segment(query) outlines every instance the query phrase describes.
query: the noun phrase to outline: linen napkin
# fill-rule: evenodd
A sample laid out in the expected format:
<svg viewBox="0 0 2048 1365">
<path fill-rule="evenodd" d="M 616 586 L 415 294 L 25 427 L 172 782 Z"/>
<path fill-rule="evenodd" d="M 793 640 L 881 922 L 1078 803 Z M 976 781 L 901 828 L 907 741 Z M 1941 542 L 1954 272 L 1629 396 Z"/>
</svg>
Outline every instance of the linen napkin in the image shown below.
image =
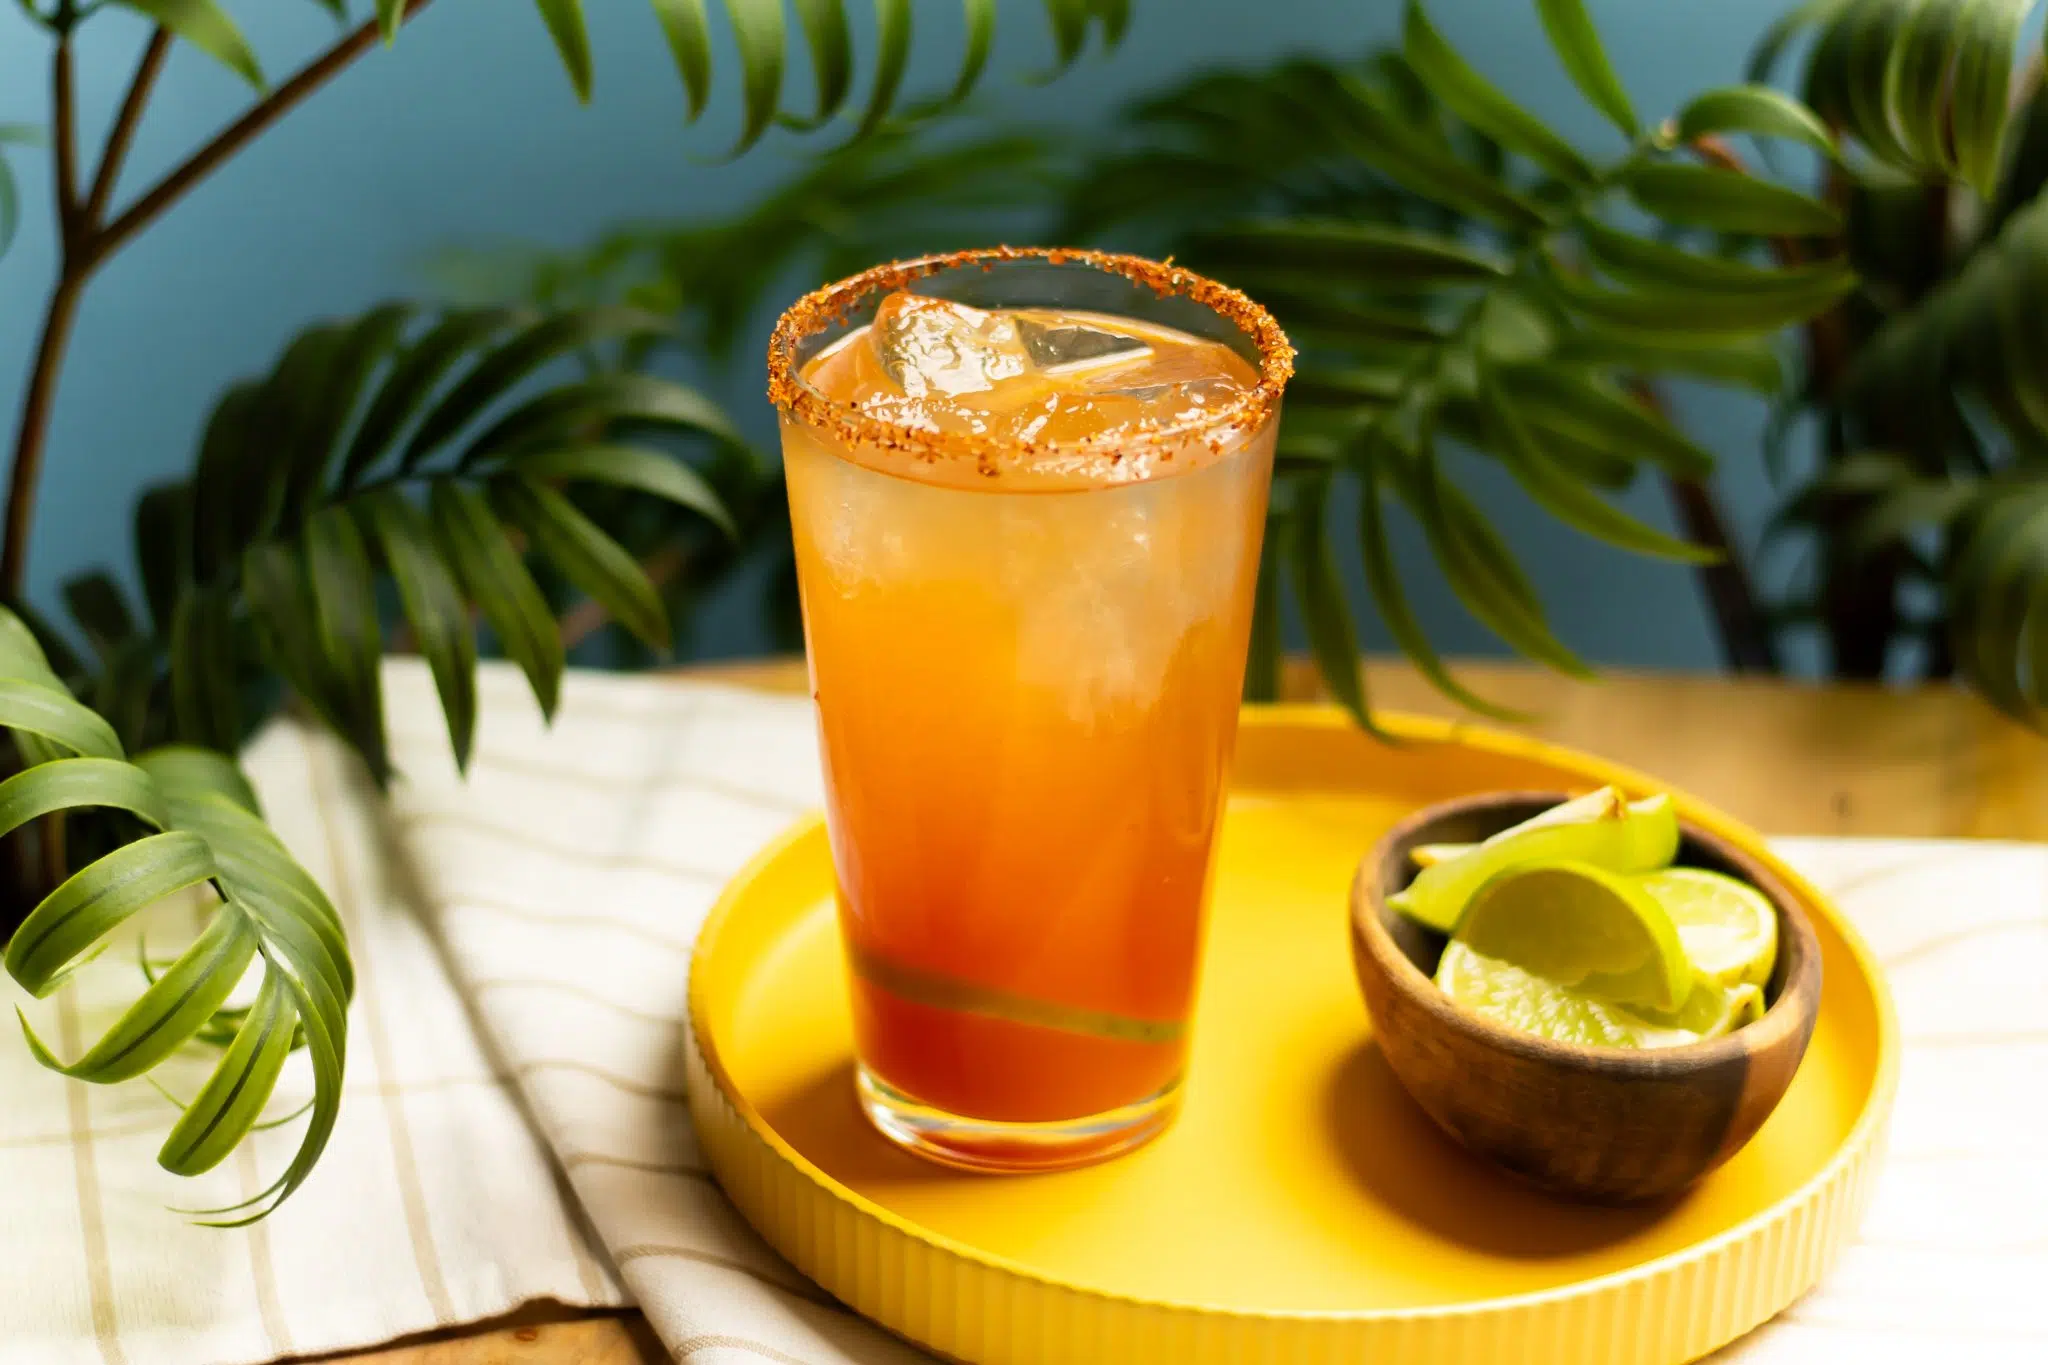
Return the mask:
<svg viewBox="0 0 2048 1365">
<path fill-rule="evenodd" d="M 820 794 L 809 703 L 701 683 L 572 673 L 554 727 L 544 726 L 517 673 L 487 665 L 478 680 L 483 721 L 467 782 L 456 777 L 425 670 L 401 661 L 386 671 L 394 752 L 405 779 L 387 806 L 363 789 L 338 745 L 288 720 L 268 730 L 249 757 L 271 816 L 348 915 L 364 980 L 354 1019 L 349 1108 L 322 1170 L 275 1220 L 243 1234 L 185 1228 L 159 1206 L 243 1198 L 288 1156 L 292 1129 L 268 1134 L 196 1196 L 147 1166 L 169 1108 L 140 1086 L 87 1092 L 34 1069 L 0 1046 L 0 1175 L 25 1151 L 42 1164 L 0 1187 L 0 1365 L 96 1360 L 240 1362 L 358 1342 L 501 1311 L 527 1296 L 613 1303 L 616 1271 L 677 1359 L 714 1365 L 921 1361 L 929 1358 L 839 1307 L 768 1249 L 715 1189 L 691 1136 L 680 1081 L 688 950 L 723 881 Z M 1991 843 L 1791 839 L 1779 849 L 1835 896 L 1887 961 L 1907 1041 L 1890 1157 L 1861 1237 L 1815 1293 L 1716 1358 L 1751 1365 L 1821 1360 L 1985 1362 L 2048 1358 L 2039 1286 L 2048 1282 L 2048 1098 L 2048 849 Z M 107 1000 L 95 974 L 70 1031 L 87 1036 Z M 559 1199 L 552 1171 L 564 1172 L 574 1200 Z M 587 1223 L 601 1249 L 595 1256 L 575 1232 Z"/>
</svg>

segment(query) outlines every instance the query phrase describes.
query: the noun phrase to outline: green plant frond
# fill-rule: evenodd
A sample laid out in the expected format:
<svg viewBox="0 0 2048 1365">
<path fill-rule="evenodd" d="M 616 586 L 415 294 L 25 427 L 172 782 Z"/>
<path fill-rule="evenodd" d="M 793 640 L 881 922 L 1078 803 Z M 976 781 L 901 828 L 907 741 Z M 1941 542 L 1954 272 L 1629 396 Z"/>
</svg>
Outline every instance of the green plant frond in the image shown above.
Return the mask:
<svg viewBox="0 0 2048 1365">
<path fill-rule="evenodd" d="M 1404 471 L 1394 485 L 1421 525 L 1437 563 L 1454 592 L 1473 617 L 1523 655 L 1572 677 L 1591 677 L 1591 669 L 1552 633 L 1530 580 L 1498 534 L 1465 495 L 1443 476 L 1440 458 L 1431 446 L 1424 446 L 1418 461 Z"/>
<path fill-rule="evenodd" d="M 1379 471 L 1371 461 L 1360 482 L 1359 539 L 1366 584 L 1377 611 L 1401 650 L 1436 689 L 1466 708 L 1502 721 L 1527 719 L 1527 714 L 1492 702 L 1470 691 L 1450 673 L 1409 604 L 1389 547 L 1381 496 Z"/>
<path fill-rule="evenodd" d="M 668 331 L 669 320 L 623 307 L 603 306 L 566 310 L 542 316 L 503 343 L 476 357 L 476 363 L 424 414 L 401 453 L 401 468 L 410 469 L 451 440 L 535 371 L 554 360 L 598 341 Z"/>
<path fill-rule="evenodd" d="M 912 48 L 914 6 L 907 0 L 872 0 L 874 32 L 866 70 L 852 35 L 846 0 L 723 0 L 722 9 L 739 69 L 741 129 L 730 156 L 748 151 L 776 124 L 799 130 L 817 129 L 844 111 L 857 79 L 869 85 L 854 136 L 867 136 L 901 118 L 924 118 L 955 106 L 972 94 L 985 71 L 997 22 L 998 0 L 961 0 L 965 40 L 955 76 L 943 90 L 906 105 L 900 89 Z M 261 64 L 241 28 L 217 0 L 111 0 L 111 4 L 137 13 L 227 68 L 259 91 L 267 86 Z M 707 110 L 715 86 L 715 40 L 709 0 L 647 0 L 684 88 L 686 118 L 693 123 Z M 1049 78 L 1073 64 L 1097 32 L 1106 48 L 1119 44 L 1129 24 L 1129 0 L 1041 0 L 1058 58 Z M 577 98 L 588 103 L 596 76 L 584 0 L 531 0 Z M 792 16 L 808 56 L 816 86 L 809 113 L 783 107 Z M 376 0 L 376 18 L 386 43 L 395 40 L 408 13 L 404 0 Z M 316 0 L 339 19 L 348 17 L 344 0 Z"/>
<path fill-rule="evenodd" d="M 1295 488 L 1291 511 L 1281 528 L 1279 553 L 1288 566 L 1313 658 L 1329 692 L 1363 728 L 1380 734 L 1372 717 L 1352 615 L 1328 540 L 1327 506 L 1330 478 L 1326 475 L 1305 480 Z"/>
<path fill-rule="evenodd" d="M 0 122 L 0 255 L 4 255 L 18 230 L 20 210 L 19 188 L 7 155 L 8 146 L 41 146 L 46 141 L 41 129 L 30 125 Z"/>
<path fill-rule="evenodd" d="M 2008 105 L 2016 42 L 2034 0 L 1841 0 L 1804 6 L 1759 47 L 1756 68 L 1768 69 L 1792 31 L 1810 27 L 1816 36 L 1804 72 L 1805 100 L 1823 119 L 1846 130 L 1878 163 L 1910 173 L 1960 178 L 1988 199 L 1996 194 L 2010 112 Z"/>
<path fill-rule="evenodd" d="M 650 429 L 700 433 L 743 449 L 746 440 L 722 409 L 707 396 L 675 382 L 640 373 L 612 373 L 554 389 L 516 407 L 475 437 L 460 455 L 459 466 L 466 467 L 499 456 L 513 456 L 570 441 L 579 432 L 628 425 Z"/>
<path fill-rule="evenodd" d="M 2048 709 L 2048 641 L 2042 637 L 2048 630 L 2048 484 L 2035 479 L 2013 479 L 1985 489 L 1980 501 L 1960 527 L 1943 586 L 1950 615 L 1950 642 L 1959 671 L 2003 711 L 2040 729 Z"/>
<path fill-rule="evenodd" d="M 1742 234 L 1798 236 L 1831 236 L 1841 231 L 1841 214 L 1828 204 L 1797 191 L 1725 168 L 1664 162 L 1638 162 L 1626 168 L 1620 179 L 1640 209 L 1668 223 Z"/>
<path fill-rule="evenodd" d="M 138 635 L 138 627 L 124 593 L 109 574 L 102 570 L 94 570 L 67 579 L 60 588 L 67 610 L 80 627 L 94 650 L 102 656 L 115 652 Z"/>
<path fill-rule="evenodd" d="M 1560 342 L 1553 354 L 1561 364 L 1582 365 L 1599 372 L 1618 372 L 1652 376 L 1681 376 L 1749 389 L 1769 397 L 1783 391 L 1786 373 L 1777 347 L 1770 337 L 1715 336 L 1668 338 L 1623 328 L 1600 327 L 1582 319 L 1579 330 Z"/>
<path fill-rule="evenodd" d="M 348 1001 L 354 981 L 339 917 L 314 882 L 254 811 L 254 794 L 227 754 L 191 748 L 152 751 L 132 760 L 112 754 L 51 759 L 0 782 L 0 834 L 47 816 L 80 817 L 111 808 L 133 818 L 125 834 L 106 852 L 84 863 L 32 910 L 7 944 L 4 967 L 30 996 L 45 997 L 105 949 L 114 930 L 167 897 L 210 886 L 218 896 L 197 939 L 162 966 L 145 961 L 146 987 L 130 1007 L 75 1059 L 59 1059 L 21 1016 L 25 1041 L 39 1063 L 80 1080 L 107 1084 L 145 1075 L 187 1043 L 235 1031 L 210 1081 L 184 1110 L 159 1157 L 167 1169 L 189 1176 L 214 1166 L 257 1123 L 285 1056 L 302 1034 L 312 1052 L 315 1089 L 312 1117 L 298 1154 L 266 1198 L 266 1209 L 295 1190 L 325 1147 L 339 1100 Z M 67 744 L 88 738 L 14 705 L 36 691 L 74 706 L 15 614 L 0 609 L 0 697 L 11 698 L 0 724 L 21 736 L 24 722 L 59 732 Z M 246 970 L 260 955 L 265 975 L 254 1006 L 225 1008 Z"/>
<path fill-rule="evenodd" d="M 1677 115 L 1671 134 L 1678 143 L 1690 143 L 1710 135 L 1737 133 L 1755 137 L 1786 139 L 1801 142 L 1834 159 L 1840 155 L 1834 134 L 1820 117 L 1799 101 L 1764 85 L 1746 85 L 1707 91 L 1693 100 Z"/>
<path fill-rule="evenodd" d="M 1482 378 L 1480 392 L 1481 416 L 1492 448 L 1530 499 L 1559 521 L 1591 537 L 1632 552 L 1690 563 L 1710 562 L 1713 554 L 1648 526 L 1622 512 L 1559 468 L 1534 432 L 1526 424 L 1496 379 L 1489 375 Z"/>
<path fill-rule="evenodd" d="M 1634 138 L 1638 125 L 1631 104 L 1607 57 L 1582 0 L 1537 0 L 1537 7 L 1549 39 L 1569 75 L 1583 96 L 1625 135 Z"/>
<path fill-rule="evenodd" d="M 265 89 L 266 82 L 259 61 L 239 27 L 214 0 L 112 0 L 116 5 L 134 12 L 169 31 L 176 38 L 217 61 L 258 90 Z"/>
<path fill-rule="evenodd" d="M 1860 431 L 1913 434 L 1931 449 L 1942 449 L 1953 395 L 1966 395 L 1992 413 L 2016 442 L 2038 441 L 2048 435 L 2048 319 L 2039 303 L 2048 287 L 2048 202 L 2038 201 L 2013 215 L 1995 240 L 1976 252 L 1961 273 L 1932 290 L 1917 305 L 1894 314 L 1873 334 L 1847 374 L 1842 389 L 1843 411 Z"/>
<path fill-rule="evenodd" d="M 480 347 L 526 319 L 524 311 L 505 306 L 451 311 L 425 333 L 395 353 L 383 381 L 364 414 L 346 451 L 340 475 L 341 487 L 352 488 L 388 450 L 451 371 Z"/>
<path fill-rule="evenodd" d="M 670 644 L 668 613 L 629 549 L 562 499 L 557 483 L 612 500 L 627 524 L 644 517 L 637 504 L 661 506 L 668 530 L 729 545 L 741 530 L 736 507 L 752 518 L 767 475 L 729 417 L 700 392 L 662 377 L 625 371 L 545 385 L 546 368 L 591 345 L 669 333 L 670 320 L 615 303 L 550 311 L 494 306 L 433 316 L 402 302 L 310 328 L 289 344 L 269 376 L 233 387 L 214 410 L 190 484 L 151 492 L 137 514 L 138 553 L 155 628 L 145 632 L 105 580 L 81 580 L 73 604 L 96 647 L 120 639 L 85 689 L 136 735 L 151 734 L 158 686 L 169 701 L 165 735 L 228 751 L 244 740 L 267 665 L 360 754 L 378 781 L 388 778 L 379 665 L 388 645 L 377 585 L 388 576 L 407 632 L 432 669 L 459 763 L 474 731 L 475 612 L 525 671 L 550 712 L 564 659 L 552 608 L 522 561 L 527 551 L 614 611 L 655 650 Z M 69 741 L 87 744 L 75 713 L 45 705 L 42 721 L 19 715 L 25 745 L 70 717 Z M 521 489 L 498 502 L 540 519 L 509 536 L 483 487 L 509 481 Z M 680 434 L 700 449 L 696 464 L 655 443 Z"/>
<path fill-rule="evenodd" d="M 1282 576 L 1285 571 L 1278 548 L 1284 522 L 1282 509 L 1269 506 L 1264 545 L 1254 591 L 1253 618 L 1249 634 L 1246 671 L 1242 692 L 1245 702 L 1268 703 L 1280 700 L 1285 654 L 1282 617 Z"/>
<path fill-rule="evenodd" d="M 1458 157 L 1443 134 L 1404 115 L 1383 90 L 1354 77 L 1343 82 L 1340 101 L 1324 115 L 1333 120 L 1346 150 L 1392 182 L 1443 207 L 1510 230 L 1525 231 L 1543 228 L 1552 220 L 1547 204 L 1503 177 Z"/>
<path fill-rule="evenodd" d="M 1561 366 L 1547 365 L 1503 367 L 1498 374 L 1499 390 L 1518 412 L 1546 430 L 1568 433 L 1581 444 L 1613 454 L 1617 458 L 1646 460 L 1681 478 L 1702 478 L 1712 472 L 1713 457 L 1658 415 L 1611 386 Z"/>
<path fill-rule="evenodd" d="M 957 105 L 972 93 L 984 73 L 997 24 L 998 0 L 962 0 L 963 47 L 953 78 L 940 92 L 905 103 L 901 86 L 913 48 L 915 7 L 907 0 L 872 0 L 873 34 L 864 75 L 845 0 L 725 0 L 722 6 L 740 68 L 741 130 L 729 155 L 745 153 L 776 125 L 803 132 L 821 127 L 846 111 L 857 82 L 864 78 L 869 89 L 860 104 L 854 137 L 870 136 L 904 119 L 919 120 Z M 712 27 L 707 0 L 650 0 L 686 90 L 687 116 L 694 122 L 708 107 L 715 75 Z M 1097 31 L 1107 47 L 1120 41 L 1128 25 L 1128 0 L 1043 0 L 1043 9 L 1054 40 L 1057 73 L 1074 63 Z M 587 42 L 581 35 L 580 0 L 539 0 L 578 95 L 587 98 L 590 77 Z M 785 106 L 786 66 L 792 18 L 808 56 L 814 85 L 806 109 Z"/>
<path fill-rule="evenodd" d="M 1410 0 L 1404 19 L 1403 50 L 1409 65 L 1429 92 L 1468 125 L 1564 181 L 1584 185 L 1594 180 L 1594 169 L 1576 149 L 1519 106 L 1473 69 L 1437 31 L 1419 0 Z"/>
<path fill-rule="evenodd" d="M 1856 272 L 1830 248 L 1843 226 L 1834 203 L 1734 169 L 1685 161 L 1703 137 L 1744 136 L 1838 150 L 1829 126 L 1797 100 L 1753 83 L 1709 91 L 1645 133 L 1578 0 L 1538 1 L 1539 14 L 1569 78 L 1632 143 L 1603 162 L 1575 146 L 1511 100 L 1451 46 L 1420 2 L 1406 5 L 1400 48 L 1354 61 L 1293 59 L 1259 71 L 1203 74 L 1132 108 L 1124 139 L 1076 180 L 1070 222 L 1157 233 L 1159 248 L 1266 301 L 1302 351 L 1276 453 L 1277 491 L 1346 474 L 1372 477 L 1418 516 L 1439 567 L 1474 616 L 1518 650 L 1570 672 L 1585 666 L 1556 639 L 1512 555 L 1440 469 L 1436 435 L 1500 462 L 1535 503 L 1574 529 L 1628 550 L 1697 565 L 1715 556 L 1622 513 L 1603 497 L 1647 467 L 1681 482 L 1705 477 L 1710 456 L 1640 394 L 1645 376 L 1682 375 L 1777 394 L 1787 381 L 1774 333 L 1833 310 L 1862 305 Z M 1275 521 L 1296 595 L 1317 582 L 1292 513 Z M 1425 642 L 1404 627 L 1395 636 L 1430 676 Z M 1643 231 L 1610 226 L 1635 211 L 1653 220 Z M 1380 606 L 1391 622 L 1403 614 L 1391 590 Z M 1323 621 L 1318 648 L 1329 649 L 1337 633 Z M 1722 239 L 1714 251 L 1694 246 L 1706 232 Z M 1768 244 L 1780 263 L 1757 263 Z"/>
<path fill-rule="evenodd" d="M 429 491 L 428 512 L 436 542 L 506 655 L 523 669 L 544 716 L 553 717 L 565 662 L 564 651 L 552 610 L 482 492 L 452 481 L 437 481 Z"/>
<path fill-rule="evenodd" d="M 363 535 L 345 504 L 324 508 L 307 520 L 297 551 L 302 556 L 313 613 L 313 629 L 332 689 L 331 702 L 342 722 L 342 734 L 368 764 L 373 779 L 382 785 L 390 776 L 386 747 L 379 662 L 384 643 L 375 597 L 374 569 Z"/>
<path fill-rule="evenodd" d="M 1834 263 L 1764 271 L 1716 261 L 1635 238 L 1641 253 L 1671 253 L 1672 273 L 1660 276 L 1663 265 L 1648 259 L 1602 261 L 1603 270 L 1617 277 L 1630 276 L 1628 289 L 1609 289 L 1553 268 L 1545 282 L 1564 306 L 1602 329 L 1660 337 L 1691 338 L 1769 333 L 1820 314 L 1854 290 L 1857 278 L 1843 266 Z M 1717 285 L 1706 281 L 1717 272 L 1723 277 Z"/>
<path fill-rule="evenodd" d="M 428 663 L 440 700 L 458 769 L 466 769 L 474 733 L 476 714 L 476 650 L 467 607 L 455 573 L 440 553 L 424 515 L 402 493 L 386 487 L 354 500 L 351 506 L 366 539 L 374 540 L 390 573 L 420 654 Z M 664 466 L 682 468 L 663 458 Z"/>
<path fill-rule="evenodd" d="M 621 546 L 559 493 L 545 485 L 517 475 L 492 479 L 489 491 L 492 504 L 507 522 L 520 528 L 539 551 L 555 563 L 563 573 L 652 649 L 667 650 L 671 637 L 666 610 L 644 571 Z"/>
</svg>

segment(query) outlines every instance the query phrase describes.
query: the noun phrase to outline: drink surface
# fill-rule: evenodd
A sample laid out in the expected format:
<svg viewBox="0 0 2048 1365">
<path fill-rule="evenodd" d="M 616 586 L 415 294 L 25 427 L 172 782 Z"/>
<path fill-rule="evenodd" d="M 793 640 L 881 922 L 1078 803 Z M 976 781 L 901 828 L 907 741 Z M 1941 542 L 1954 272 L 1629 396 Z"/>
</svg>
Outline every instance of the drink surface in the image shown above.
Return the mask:
<svg viewBox="0 0 2048 1365">
<path fill-rule="evenodd" d="M 983 310 L 901 291 L 885 298 L 871 324 L 841 339 L 803 368 L 803 381 L 824 396 L 905 430 L 991 439 L 1020 446 L 1083 443 L 1110 456 L 1110 468 L 1077 473 L 1062 483 L 1118 482 L 1178 471 L 1223 448 L 1165 439 L 1172 433 L 1207 424 L 1258 388 L 1258 372 L 1230 347 L 1158 325 L 1103 314 L 1049 309 Z M 1155 458 L 1160 445 L 1181 463 Z M 1064 465 L 1046 460 L 1037 472 Z"/>
<path fill-rule="evenodd" d="M 1219 450 L 1103 477 L 1101 465 L 1020 492 L 1004 477 L 957 484 L 897 471 L 885 456 L 784 418 L 785 463 L 862 1063 L 891 1088 L 956 1115 L 1018 1123 L 1069 1120 L 1133 1104 L 1176 1084 L 1181 1074 L 1212 842 L 1235 730 L 1273 442 L 1270 424 Z M 1037 310 L 998 314 L 895 294 L 872 324 L 813 360 L 802 377 L 823 395 L 902 424 L 1015 440 L 1100 441 L 1109 462 L 1252 388 L 1254 371 L 1228 347 L 1125 319 Z"/>
</svg>

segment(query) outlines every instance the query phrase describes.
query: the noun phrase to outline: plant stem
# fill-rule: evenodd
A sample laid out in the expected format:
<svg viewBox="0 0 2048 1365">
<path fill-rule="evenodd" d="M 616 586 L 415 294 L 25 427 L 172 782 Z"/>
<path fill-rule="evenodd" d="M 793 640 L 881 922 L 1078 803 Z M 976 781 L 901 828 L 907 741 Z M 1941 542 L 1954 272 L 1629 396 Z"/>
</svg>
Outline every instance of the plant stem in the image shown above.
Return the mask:
<svg viewBox="0 0 2048 1365">
<path fill-rule="evenodd" d="M 60 238 L 67 267 L 78 243 L 80 205 L 77 186 L 76 124 L 73 55 L 68 32 L 59 36 L 54 52 L 52 79 L 53 101 L 53 153 L 55 188 L 55 206 Z"/>
<path fill-rule="evenodd" d="M 78 191 L 72 61 L 67 27 L 60 28 L 53 72 L 53 128 L 57 214 L 63 248 L 59 274 L 47 304 L 41 337 L 32 364 L 14 448 L 4 515 L 4 543 L 0 543 L 0 601 L 17 601 L 22 595 L 33 508 L 47 446 L 52 403 L 82 293 L 99 266 L 201 180 L 373 46 L 381 33 L 377 20 L 365 21 L 186 159 L 111 222 L 100 223 L 170 42 L 162 29 L 151 37 L 113 129 L 87 201 L 82 203 Z M 406 0 L 399 22 L 410 20 L 432 0 Z"/>
<path fill-rule="evenodd" d="M 30 518 L 48 434 L 51 404 L 85 280 L 66 269 L 51 294 L 31 373 L 9 482 L 5 518 L 4 544 L 0 544 L 0 600 L 14 600 L 21 596 Z"/>
<path fill-rule="evenodd" d="M 287 81 L 278 86 L 166 176 L 96 234 L 93 265 L 100 263 L 166 210 L 197 183 L 373 46 L 380 37 L 379 22 L 374 19 L 367 20 Z M 400 21 L 410 20 L 432 0 L 407 0 Z"/>
<path fill-rule="evenodd" d="M 1666 473 L 1662 479 L 1684 539 L 1719 553 L 1718 562 L 1699 564 L 1694 571 L 1713 617 L 1724 666 L 1734 673 L 1781 674 L 1782 664 L 1744 560 L 1729 531 L 1710 481 Z M 1673 418 L 1662 391 L 1646 380 L 1635 378 L 1626 385 L 1634 400 L 1669 422 Z"/>
<path fill-rule="evenodd" d="M 4 544 L 0 544 L 0 600 L 13 601 L 21 595 L 29 522 L 48 434 L 51 404 L 88 268 L 82 264 L 80 207 L 77 198 L 75 108 L 72 55 L 68 30 L 59 33 L 52 69 L 55 209 L 60 241 L 60 276 L 51 294 L 31 370 L 11 472 L 5 515 Z"/>
<path fill-rule="evenodd" d="M 159 26 L 146 47 L 102 154 L 84 213 L 85 221 L 95 228 L 103 221 L 107 205 L 121 172 L 135 132 L 172 42 L 170 31 Z"/>
</svg>

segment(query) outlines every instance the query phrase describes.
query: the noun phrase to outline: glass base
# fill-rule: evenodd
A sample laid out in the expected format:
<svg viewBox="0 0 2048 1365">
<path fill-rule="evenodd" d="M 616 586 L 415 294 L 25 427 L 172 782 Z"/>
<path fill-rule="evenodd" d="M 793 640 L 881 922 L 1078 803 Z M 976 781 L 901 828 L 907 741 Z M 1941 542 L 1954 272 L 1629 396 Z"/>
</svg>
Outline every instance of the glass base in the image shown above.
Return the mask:
<svg viewBox="0 0 2048 1365">
<path fill-rule="evenodd" d="M 1053 1122 L 1008 1122 L 961 1117 L 927 1106 L 888 1085 L 863 1066 L 856 1066 L 856 1083 L 861 1107 L 874 1128 L 899 1147 L 940 1164 L 975 1171 L 1001 1173 L 1049 1172 L 1088 1165 L 1122 1155 L 1155 1137 L 1169 1126 L 1180 1106 L 1180 1080 L 1133 1104 L 1077 1119 Z"/>
</svg>

